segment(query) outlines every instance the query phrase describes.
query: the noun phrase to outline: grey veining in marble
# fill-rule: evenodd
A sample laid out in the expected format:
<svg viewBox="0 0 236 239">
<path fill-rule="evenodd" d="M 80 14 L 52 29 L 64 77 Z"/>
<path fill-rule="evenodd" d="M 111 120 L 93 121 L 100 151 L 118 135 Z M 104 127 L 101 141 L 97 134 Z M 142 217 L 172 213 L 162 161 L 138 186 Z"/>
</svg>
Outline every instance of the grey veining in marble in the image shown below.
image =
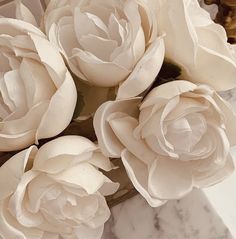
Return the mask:
<svg viewBox="0 0 236 239">
<path fill-rule="evenodd" d="M 199 190 L 194 190 L 191 194 L 180 200 L 169 201 L 167 204 L 159 208 L 151 208 L 139 195 L 117 206 L 112 209 L 112 216 L 105 226 L 104 234 L 102 239 L 233 239 L 229 231 L 220 218 L 213 209 L 203 193 Z"/>
</svg>

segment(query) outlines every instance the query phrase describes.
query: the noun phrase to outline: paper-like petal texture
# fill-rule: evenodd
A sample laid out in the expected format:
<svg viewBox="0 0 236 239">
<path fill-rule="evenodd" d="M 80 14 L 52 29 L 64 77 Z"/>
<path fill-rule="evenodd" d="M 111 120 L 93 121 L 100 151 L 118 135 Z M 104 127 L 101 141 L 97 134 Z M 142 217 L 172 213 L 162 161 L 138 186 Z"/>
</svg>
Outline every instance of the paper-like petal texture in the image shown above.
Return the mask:
<svg viewBox="0 0 236 239">
<path fill-rule="evenodd" d="M 63 136 L 44 144 L 38 151 L 36 145 L 18 153 L 8 160 L 0 169 L 0 235 L 2 239 L 16 238 L 29 239 L 34 238 L 41 239 L 54 238 L 99 239 L 102 235 L 104 224 L 111 215 L 104 196 L 110 195 L 116 192 L 119 186 L 119 183 L 114 183 L 105 176 L 99 169 L 110 171 L 113 168 L 108 157 L 103 156 L 97 149 L 97 146 L 87 139 L 79 136 Z"/>
<path fill-rule="evenodd" d="M 159 30 L 165 35 L 164 40 L 166 51 L 166 57 L 180 66 L 183 70 L 182 79 L 190 80 L 195 83 L 200 83 L 207 84 L 219 91 L 226 90 L 236 87 L 236 83 L 235 79 L 236 73 L 236 59 L 233 51 L 227 41 L 226 33 L 223 27 L 213 22 L 208 12 L 201 8 L 197 0 L 178 0 L 174 1 L 162 0 L 159 9 L 156 13 L 158 21 Z"/>
<path fill-rule="evenodd" d="M 16 18 L 32 24 L 32 25 L 37 26 L 37 22 L 35 18 L 31 12 L 21 1 L 17 1 L 16 4 Z"/>
<path fill-rule="evenodd" d="M 77 98 L 76 88 L 72 78 L 64 63 L 63 59 L 56 47 L 51 44 L 40 30 L 29 23 L 19 20 L 7 18 L 0 18 L 0 60 L 6 63 L 0 67 L 0 94 L 0 151 L 12 151 L 21 149 L 38 142 L 39 139 L 47 138 L 55 136 L 63 131 L 69 124 L 73 115 Z M 27 11 L 23 5 L 18 5 L 20 13 L 18 14 L 23 14 L 22 18 L 29 17 Z"/>
<path fill-rule="evenodd" d="M 163 39 L 159 38 L 161 39 L 156 39 L 149 47 L 146 51 L 146 52 L 139 62 L 138 62 L 133 71 L 129 76 L 126 81 L 123 82 L 120 86 L 117 94 L 117 98 L 127 98 L 136 96 L 143 92 L 146 89 L 152 84 L 160 70 L 163 63 L 165 50 L 164 49 L 164 44 Z"/>
<path fill-rule="evenodd" d="M 236 116 L 231 108 L 213 89 L 206 85 L 196 85 L 190 82 L 178 80 L 163 84 L 151 90 L 141 103 L 138 97 L 130 99 L 111 101 L 107 102 L 100 106 L 95 115 L 94 120 L 94 126 L 99 145 L 104 154 L 109 156 L 118 158 L 120 157 L 132 182 L 135 187 L 151 206 L 156 207 L 161 205 L 171 199 L 179 199 L 191 191 L 194 187 L 199 188 L 208 187 L 221 181 L 233 172 L 234 168 L 234 164 L 230 154 L 230 146 L 235 145 L 235 137 L 236 131 L 235 124 Z"/>
<path fill-rule="evenodd" d="M 118 98 L 128 98 L 136 96 L 145 91 L 152 83 L 159 72 L 164 59 L 165 48 L 163 39 L 158 34 L 158 26 L 155 11 L 157 4 L 153 4 L 148 1 L 108 1 L 96 0 L 91 2 L 87 1 L 69 1 L 53 0 L 48 4 L 43 21 L 46 34 L 51 42 L 53 42 L 60 50 L 64 56 L 72 72 L 86 83 L 98 87 L 118 87 Z"/>
<path fill-rule="evenodd" d="M 103 151 L 103 154 L 107 156 L 117 158 L 115 157 L 120 157 L 121 153 L 124 148 L 122 144 L 119 141 L 111 128 L 108 121 L 108 117 L 113 113 L 118 112 L 126 112 L 133 116 L 138 116 L 138 106 L 140 103 L 141 99 L 137 98 L 134 99 L 114 102 L 110 101 L 105 103 L 101 106 L 99 108 L 96 112 L 95 116 L 94 117 L 94 126 L 101 150 Z"/>
</svg>

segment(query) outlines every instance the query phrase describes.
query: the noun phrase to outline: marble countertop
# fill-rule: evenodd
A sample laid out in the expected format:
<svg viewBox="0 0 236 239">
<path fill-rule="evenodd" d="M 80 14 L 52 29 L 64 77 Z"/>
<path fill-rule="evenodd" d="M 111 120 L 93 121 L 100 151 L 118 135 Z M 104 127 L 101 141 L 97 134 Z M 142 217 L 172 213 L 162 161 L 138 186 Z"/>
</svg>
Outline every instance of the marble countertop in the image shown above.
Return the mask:
<svg viewBox="0 0 236 239">
<path fill-rule="evenodd" d="M 219 215 L 218 216 L 203 192 L 199 190 L 195 190 L 183 199 L 170 201 L 160 208 L 151 208 L 140 195 L 137 196 L 117 206 L 112 209 L 112 216 L 105 226 L 104 234 L 102 239 L 233 239 L 232 235 L 222 221 Z"/>
</svg>

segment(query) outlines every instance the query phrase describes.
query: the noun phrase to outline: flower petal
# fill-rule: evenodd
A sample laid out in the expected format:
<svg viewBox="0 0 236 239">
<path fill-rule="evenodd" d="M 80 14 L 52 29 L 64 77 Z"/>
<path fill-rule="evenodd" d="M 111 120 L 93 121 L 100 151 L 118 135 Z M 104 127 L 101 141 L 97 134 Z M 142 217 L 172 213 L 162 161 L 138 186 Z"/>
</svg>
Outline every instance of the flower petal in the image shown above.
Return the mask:
<svg viewBox="0 0 236 239">
<path fill-rule="evenodd" d="M 209 187 L 221 182 L 222 181 L 228 177 L 234 172 L 235 168 L 234 162 L 232 157 L 229 152 L 229 154 L 227 157 L 225 164 L 221 166 L 219 164 L 216 170 L 212 170 L 207 172 L 201 173 L 203 174 L 199 173 L 194 174 L 193 179 L 195 187 L 201 188 L 205 187 Z"/>
<path fill-rule="evenodd" d="M 27 228 L 19 224 L 16 219 L 12 216 L 8 209 L 8 200 L 4 200 L 6 201 L 0 201 L 0 236 L 2 236 L 4 238 L 17 238 L 22 239 L 37 238 L 41 238 L 43 233 L 42 231 L 35 228 Z"/>
<path fill-rule="evenodd" d="M 22 20 L 31 24 L 37 27 L 38 25 L 36 20 L 34 16 L 28 8 L 23 4 L 22 3 L 21 1 L 17 1 L 16 4 L 16 18 Z"/>
<path fill-rule="evenodd" d="M 181 80 L 175 80 L 177 81 L 173 81 L 166 83 L 168 84 L 163 84 L 153 89 L 147 96 L 142 104 L 140 108 L 142 110 L 143 108 L 151 106 L 156 104 L 156 102 L 159 102 L 164 99 L 165 100 L 169 100 L 173 98 L 182 94 L 183 93 L 195 90 L 197 87 L 198 86 L 190 82 Z"/>
<path fill-rule="evenodd" d="M 164 54 L 165 50 L 164 46 L 164 42 L 162 38 L 158 38 L 150 45 L 143 56 L 137 64 L 130 75 L 129 76 L 120 86 L 117 95 L 117 99 L 127 98 L 136 96 L 138 95 L 147 89 L 154 81 L 161 68 L 164 58 Z"/>
<path fill-rule="evenodd" d="M 60 54 L 56 47 L 53 45 L 47 40 L 34 34 L 29 33 L 29 35 L 33 42 L 40 60 L 41 64 L 44 64 L 48 71 L 57 88 L 59 88 L 62 84 L 66 74 L 67 70 L 64 63 L 63 59 Z M 55 74 L 52 73 L 57 72 L 56 73 L 57 78 L 55 80 Z"/>
<path fill-rule="evenodd" d="M 117 138 L 115 134 L 113 132 L 107 120 L 110 115 L 114 112 L 124 112 L 134 116 L 138 114 L 138 109 L 137 107 L 140 101 L 139 97 L 134 99 L 119 101 L 113 101 L 115 102 L 110 101 L 105 103 L 99 107 L 95 114 L 93 123 L 97 138 L 98 138 L 99 147 L 100 147 L 104 155 L 108 156 L 109 157 L 119 158 L 122 151 L 124 147 Z"/>
<path fill-rule="evenodd" d="M 16 154 L 12 157 L 4 164 L 0 167 L 0 189 L 1 187 L 0 196 L 0 200 L 2 200 L 7 197 L 12 193 L 14 192 L 25 171 L 25 170 L 28 160 L 32 158 L 36 154 L 37 150 L 36 146 L 31 146 L 31 147 Z"/>
<path fill-rule="evenodd" d="M 77 94 L 75 85 L 71 76 L 68 70 L 65 75 L 65 78 L 63 83 L 52 97 L 48 108 L 43 117 L 37 130 L 36 136 L 36 140 L 39 139 L 47 138 L 55 136 L 63 131 L 69 124 L 72 118 L 76 104 L 77 98 Z M 63 112 L 60 110 L 63 109 Z"/>
<path fill-rule="evenodd" d="M 226 57 L 205 47 L 199 47 L 197 55 L 197 60 L 196 64 L 194 68 L 190 68 L 187 76 L 191 81 L 199 83 L 208 84 L 216 90 L 221 91 L 231 89 L 236 86 L 235 80 L 236 70 L 236 62 L 232 59 Z M 214 68 L 214 70 L 211 69 Z"/>
<path fill-rule="evenodd" d="M 166 202 L 164 201 L 159 199 L 151 196 L 149 192 L 148 191 L 148 170 L 147 166 L 133 155 L 126 150 L 125 149 L 122 153 L 122 161 L 129 176 L 134 186 L 139 193 L 146 199 L 150 206 L 154 207 L 158 207 L 164 204 Z"/>
<path fill-rule="evenodd" d="M 89 140 L 83 137 L 79 136 L 63 136 L 49 142 L 43 145 L 39 150 L 35 158 L 34 163 L 34 167 L 40 169 L 44 164 L 48 160 L 56 157 L 62 155 L 68 155 L 75 156 L 80 155 L 84 153 L 90 152 L 96 149 L 97 147 Z"/>
<path fill-rule="evenodd" d="M 181 0 L 177 0 L 173 1 L 161 1 L 164 2 L 157 13 L 158 26 L 163 35 L 165 34 L 164 40 L 166 49 L 166 57 L 174 61 L 178 64 L 185 65 L 194 65 L 196 52 L 197 48 L 197 36 L 194 28 L 191 23 L 190 17 L 188 14 L 186 4 L 187 6 L 187 1 Z"/>
<path fill-rule="evenodd" d="M 104 183 L 105 179 L 104 175 L 94 167 L 88 163 L 81 163 L 77 165 L 76 165 L 61 172 L 55 175 L 50 175 L 51 179 L 52 178 L 61 184 L 64 184 L 69 186 L 78 187 L 82 187 L 88 194 L 92 194 L 98 191 Z"/>
<path fill-rule="evenodd" d="M 78 64 L 81 71 L 92 84 L 103 87 L 111 87 L 115 86 L 126 78 L 130 72 L 129 70 L 115 63 L 111 62 L 103 61 L 91 53 L 89 52 L 84 51 L 78 48 L 76 48 L 73 52 L 73 58 L 75 58 L 76 59 Z"/>
<path fill-rule="evenodd" d="M 12 36 L 16 36 L 18 35 L 31 33 L 36 34 L 36 35 L 42 37 L 40 38 L 45 38 L 45 35 L 36 27 L 29 23 L 25 22 L 21 20 L 10 18 L 0 18 L 0 34 L 4 34 Z"/>
<path fill-rule="evenodd" d="M 35 137 L 36 130 L 34 129 L 18 134 L 12 134 L 14 135 L 6 134 L 0 134 L 0 151 L 6 151 L 19 150 L 23 148 L 27 147 L 33 144 Z"/>
<path fill-rule="evenodd" d="M 98 168 L 108 172 L 109 171 L 113 169 L 114 169 L 114 167 L 111 162 L 109 158 L 105 156 L 100 152 L 96 152 L 95 150 L 91 156 L 91 157 L 88 162 L 92 164 L 94 166 Z"/>
<path fill-rule="evenodd" d="M 20 75 L 23 81 L 25 87 L 26 93 L 27 103 L 28 107 L 31 107 L 36 104 L 40 102 L 40 101 L 49 100 L 56 90 L 56 88 L 53 82 L 48 73 L 43 65 L 39 64 L 33 60 L 25 58 L 24 58 L 21 63 L 20 68 Z"/>
<path fill-rule="evenodd" d="M 147 164 L 148 166 L 152 164 L 154 159 L 156 158 L 156 154 L 149 148 L 148 147 L 142 139 L 136 139 L 133 134 L 134 130 L 137 126 L 138 125 L 138 121 L 134 118 L 120 113 L 120 117 L 112 118 L 114 119 L 109 120 L 109 123 L 115 134 L 120 141 L 124 146 L 126 148 L 134 155 L 140 160 Z"/>
<path fill-rule="evenodd" d="M 28 227 L 36 227 L 40 225 L 43 221 L 42 215 L 33 213 L 28 210 L 26 210 L 26 204 L 24 203 L 26 199 L 27 189 L 28 184 L 38 175 L 38 172 L 33 171 L 29 169 L 22 177 L 16 189 L 11 197 L 9 201 L 8 209 L 13 216 L 14 216 L 21 226 Z"/>
<path fill-rule="evenodd" d="M 225 124 L 227 126 L 225 130 L 231 146 L 234 146 L 236 143 L 236 123 L 235 125 L 236 119 L 236 115 L 232 106 L 226 101 L 222 98 L 216 93 L 214 93 L 213 99 L 214 99 L 216 103 L 222 111 L 223 112 L 225 121 L 226 121 Z"/>
<path fill-rule="evenodd" d="M 192 176 L 191 168 L 187 165 L 189 164 L 178 160 L 165 158 L 155 160 L 150 170 L 148 181 L 148 187 L 151 195 L 154 195 L 162 200 L 167 199 L 177 199 L 182 197 L 191 191 L 193 187 Z"/>
</svg>

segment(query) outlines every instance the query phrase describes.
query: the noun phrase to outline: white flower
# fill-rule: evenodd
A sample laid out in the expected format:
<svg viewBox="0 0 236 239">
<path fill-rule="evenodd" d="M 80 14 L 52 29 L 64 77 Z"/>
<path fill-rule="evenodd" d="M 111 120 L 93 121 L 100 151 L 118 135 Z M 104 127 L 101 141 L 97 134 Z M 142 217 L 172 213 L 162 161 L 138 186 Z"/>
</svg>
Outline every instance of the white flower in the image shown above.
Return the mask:
<svg viewBox="0 0 236 239">
<path fill-rule="evenodd" d="M 130 99 L 104 103 L 95 114 L 94 125 L 99 144 L 104 154 L 113 157 L 121 157 L 129 176 L 137 190 L 144 196 L 151 206 L 159 206 L 167 200 L 180 198 L 190 192 L 194 187 L 199 188 L 206 187 L 221 181 L 233 171 L 234 167 L 229 150 L 231 146 L 236 144 L 236 117 L 227 103 L 214 91 L 206 85 L 198 85 L 185 81 L 175 81 L 161 85 L 153 89 L 139 106 L 140 102 L 139 98 Z"/>
<path fill-rule="evenodd" d="M 141 0 L 82 0 L 78 1 L 68 0 L 51 0 L 46 10 L 44 21 L 46 33 L 51 41 L 57 45 L 64 55 L 71 69 L 76 75 L 90 84 L 102 87 L 111 87 L 119 85 L 118 98 L 136 96 L 145 90 L 151 85 L 159 71 L 163 61 L 164 55 L 164 46 L 162 37 L 158 37 L 156 18 L 152 10 L 147 1 Z"/>
<path fill-rule="evenodd" d="M 66 67 L 60 54 L 56 48 L 47 40 L 42 32 L 31 24 L 18 20 L 7 18 L 0 18 L 0 114 L 0 151 L 11 151 L 24 148 L 36 142 L 40 139 L 55 136 L 65 129 L 70 122 L 73 114 L 77 98 L 76 89 L 72 78 Z"/>
<path fill-rule="evenodd" d="M 176 0 L 172 1 L 166 0 L 161 0 L 159 11 L 157 11 L 158 25 L 163 34 L 166 34 L 164 39 L 166 50 L 166 57 L 183 68 L 183 78 L 190 80 L 195 83 L 202 83 L 207 84 L 219 91 L 226 90 L 236 87 L 236 58 L 230 46 L 227 42 L 227 36 L 223 27 L 213 22 L 208 12 L 201 8 L 197 0 Z"/>
<path fill-rule="evenodd" d="M 7 161 L 0 169 L 0 236 L 4 239 L 11 239 L 15 238 L 28 239 L 57 239 L 59 238 L 97 239 L 101 238 L 104 224 L 111 214 L 105 200 L 104 196 L 112 194 L 117 190 L 118 184 L 112 182 L 98 170 L 100 168 L 106 171 L 113 169 L 109 159 L 102 155 L 94 144 L 87 139 L 79 136 L 63 136 L 44 145 L 38 150 L 35 145 L 17 154 Z"/>
</svg>

